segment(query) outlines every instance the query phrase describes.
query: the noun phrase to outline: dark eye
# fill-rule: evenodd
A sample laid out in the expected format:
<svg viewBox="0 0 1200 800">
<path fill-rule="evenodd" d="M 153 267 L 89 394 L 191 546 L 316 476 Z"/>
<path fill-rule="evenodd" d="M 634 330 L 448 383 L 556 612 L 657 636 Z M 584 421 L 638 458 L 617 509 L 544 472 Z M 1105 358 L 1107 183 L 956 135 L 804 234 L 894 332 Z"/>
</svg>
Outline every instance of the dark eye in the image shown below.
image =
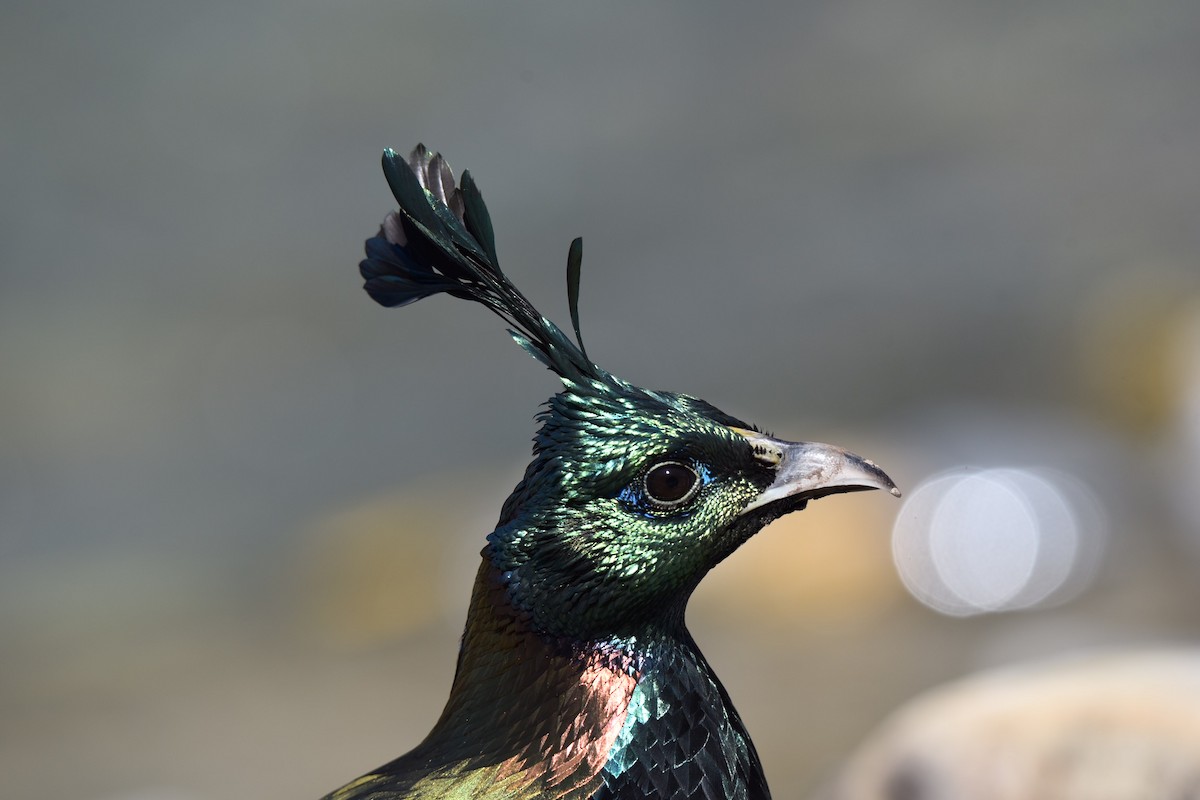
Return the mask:
<svg viewBox="0 0 1200 800">
<path fill-rule="evenodd" d="M 646 497 L 656 504 L 663 507 L 674 507 L 682 504 L 694 495 L 699 485 L 699 480 L 695 471 L 687 465 L 679 462 L 665 462 L 657 465 L 647 472 L 643 480 Z"/>
</svg>

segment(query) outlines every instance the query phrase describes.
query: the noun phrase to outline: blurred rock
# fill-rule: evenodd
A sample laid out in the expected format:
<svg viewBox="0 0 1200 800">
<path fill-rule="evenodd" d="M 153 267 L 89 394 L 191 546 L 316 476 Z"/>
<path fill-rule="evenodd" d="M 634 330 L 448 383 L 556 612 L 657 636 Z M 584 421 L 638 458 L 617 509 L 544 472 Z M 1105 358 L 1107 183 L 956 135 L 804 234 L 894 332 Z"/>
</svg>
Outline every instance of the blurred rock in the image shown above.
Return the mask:
<svg viewBox="0 0 1200 800">
<path fill-rule="evenodd" d="M 1200 798 L 1200 649 L 1124 653 L 1086 657 L 990 672 L 928 693 L 899 710 L 850 759 L 833 784 L 820 796 L 825 800 L 1185 800 Z"/>
</svg>

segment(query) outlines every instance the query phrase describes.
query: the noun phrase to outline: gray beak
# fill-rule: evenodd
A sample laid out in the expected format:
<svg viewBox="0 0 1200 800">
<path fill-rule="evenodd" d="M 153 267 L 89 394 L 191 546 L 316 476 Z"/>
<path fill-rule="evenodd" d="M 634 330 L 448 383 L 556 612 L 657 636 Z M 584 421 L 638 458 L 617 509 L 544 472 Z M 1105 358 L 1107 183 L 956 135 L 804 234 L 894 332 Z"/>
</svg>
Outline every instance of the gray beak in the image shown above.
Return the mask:
<svg viewBox="0 0 1200 800">
<path fill-rule="evenodd" d="M 898 498 L 901 493 L 894 483 L 880 468 L 870 461 L 833 445 L 809 442 L 790 442 L 774 439 L 755 432 L 735 429 L 749 440 L 758 459 L 774 467 L 776 471 L 775 480 L 740 513 L 745 513 L 786 498 L 805 501 L 833 494 L 874 489 L 885 489 Z"/>
</svg>

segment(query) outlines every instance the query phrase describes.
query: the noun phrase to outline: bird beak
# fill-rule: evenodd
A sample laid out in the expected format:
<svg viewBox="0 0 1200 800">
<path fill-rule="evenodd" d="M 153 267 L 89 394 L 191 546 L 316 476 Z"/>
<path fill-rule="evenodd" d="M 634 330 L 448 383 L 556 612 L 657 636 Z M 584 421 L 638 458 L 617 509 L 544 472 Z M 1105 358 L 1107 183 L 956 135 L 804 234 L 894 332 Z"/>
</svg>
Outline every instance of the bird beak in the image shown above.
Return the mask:
<svg viewBox="0 0 1200 800">
<path fill-rule="evenodd" d="M 811 442 L 789 442 L 775 439 L 756 432 L 734 427 L 734 431 L 745 437 L 753 447 L 757 459 L 775 468 L 775 480 L 740 513 L 744 514 L 782 499 L 791 499 L 798 504 L 797 510 L 810 500 L 833 494 L 882 488 L 898 498 L 901 493 L 892 480 L 874 463 L 836 446 Z"/>
</svg>

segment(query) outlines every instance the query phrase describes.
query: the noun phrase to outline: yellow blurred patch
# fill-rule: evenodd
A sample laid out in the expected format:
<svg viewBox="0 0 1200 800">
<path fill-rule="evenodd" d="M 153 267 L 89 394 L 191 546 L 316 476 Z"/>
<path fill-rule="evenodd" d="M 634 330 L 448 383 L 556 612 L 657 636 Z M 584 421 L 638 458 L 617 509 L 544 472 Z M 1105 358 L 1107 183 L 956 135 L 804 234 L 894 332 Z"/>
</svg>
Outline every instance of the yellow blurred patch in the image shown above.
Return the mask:
<svg viewBox="0 0 1200 800">
<path fill-rule="evenodd" d="M 292 601 L 300 627 L 335 646 L 361 647 L 395 641 L 437 624 L 461 625 L 482 546 L 511 483 L 511 469 L 500 466 L 485 475 L 432 476 L 392 492 L 372 497 L 318 519 L 306 530 L 289 571 L 293 584 Z M 472 486 L 469 498 L 464 499 L 461 486 Z"/>
<path fill-rule="evenodd" d="M 299 593 L 300 623 L 337 646 L 364 646 L 378 641 L 401 638 L 439 619 L 440 579 L 443 555 L 436 541 L 428 532 L 440 530 L 444 522 L 403 495 L 379 498 L 323 519 L 314 525 L 298 558 L 297 573 L 304 590 Z"/>
<path fill-rule="evenodd" d="M 1084 304 L 1078 325 L 1079 359 L 1086 402 L 1127 430 L 1142 433 L 1156 433 L 1169 425 L 1178 411 L 1189 377 L 1179 363 L 1179 348 L 1190 321 L 1200 314 L 1200 281 L 1174 272 L 1146 268 L 1130 270 L 1101 283 Z"/>
<path fill-rule="evenodd" d="M 876 619 L 904 594 L 891 559 L 890 531 L 897 504 L 884 492 L 827 497 L 810 503 L 805 510 L 781 518 L 759 533 L 718 567 L 701 584 L 692 603 L 694 612 L 741 625 L 757 623 L 775 626 L 836 625 Z"/>
</svg>

